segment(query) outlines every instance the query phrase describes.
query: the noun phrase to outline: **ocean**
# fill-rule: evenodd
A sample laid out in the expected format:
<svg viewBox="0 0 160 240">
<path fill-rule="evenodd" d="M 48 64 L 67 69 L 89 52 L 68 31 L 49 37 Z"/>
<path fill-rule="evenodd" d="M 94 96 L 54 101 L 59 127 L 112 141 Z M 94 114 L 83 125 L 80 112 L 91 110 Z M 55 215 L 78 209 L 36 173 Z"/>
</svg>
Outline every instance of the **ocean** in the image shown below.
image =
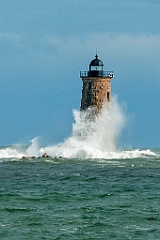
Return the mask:
<svg viewBox="0 0 160 240">
<path fill-rule="evenodd" d="M 113 98 L 112 107 L 106 105 L 95 119 L 92 118 L 91 109 L 84 113 L 75 110 L 74 113 L 75 122 L 72 128 L 72 134 L 60 143 L 48 146 L 42 146 L 38 138 L 32 139 L 30 144 L 26 145 L 22 143 L 4 146 L 0 146 L 0 240 L 37 240 L 46 239 L 65 240 L 69 239 L 76 240 L 80 239 L 87 240 L 97 239 L 114 240 L 127 240 L 131 239 L 136 240 L 160 240 L 160 149 L 131 149 L 117 147 L 118 140 L 120 141 L 119 135 L 126 122 L 122 109 Z"/>
<path fill-rule="evenodd" d="M 138 150 L 126 150 L 131 157 L 125 158 L 125 150 L 118 153 L 124 157 L 108 159 L 96 158 L 89 159 L 67 158 L 42 158 L 24 159 L 15 157 L 13 158 L 0 158 L 0 180 L 1 184 L 0 191 L 0 239 L 9 240 L 20 240 L 60 239 L 65 240 L 70 239 L 74 240 L 83 239 L 109 239 L 118 240 L 125 239 L 152 240 L 160 240 L 160 149 L 152 150 Z M 8 148 L 1 147 L 1 151 L 4 150 L 8 151 Z M 133 156 L 138 152 L 139 156 L 134 158 Z"/>
</svg>

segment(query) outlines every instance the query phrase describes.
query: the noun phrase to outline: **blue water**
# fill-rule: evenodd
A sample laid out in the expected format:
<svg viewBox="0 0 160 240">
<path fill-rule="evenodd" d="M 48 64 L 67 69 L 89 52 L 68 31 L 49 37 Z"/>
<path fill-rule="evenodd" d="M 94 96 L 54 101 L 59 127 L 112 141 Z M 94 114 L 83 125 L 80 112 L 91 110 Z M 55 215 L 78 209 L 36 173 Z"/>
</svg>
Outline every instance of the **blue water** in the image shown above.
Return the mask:
<svg viewBox="0 0 160 240">
<path fill-rule="evenodd" d="M 87 159 L 39 158 L 35 159 L 5 158 L 0 158 L 0 239 L 5 240 L 21 240 L 60 239 L 65 240 L 70 239 L 74 240 L 83 239 L 89 240 L 94 239 L 103 239 L 126 240 L 130 239 L 147 240 L 160 240 L 160 157 L 159 150 L 155 150 L 156 156 L 147 155 L 143 155 L 137 158 L 101 159 Z"/>
</svg>

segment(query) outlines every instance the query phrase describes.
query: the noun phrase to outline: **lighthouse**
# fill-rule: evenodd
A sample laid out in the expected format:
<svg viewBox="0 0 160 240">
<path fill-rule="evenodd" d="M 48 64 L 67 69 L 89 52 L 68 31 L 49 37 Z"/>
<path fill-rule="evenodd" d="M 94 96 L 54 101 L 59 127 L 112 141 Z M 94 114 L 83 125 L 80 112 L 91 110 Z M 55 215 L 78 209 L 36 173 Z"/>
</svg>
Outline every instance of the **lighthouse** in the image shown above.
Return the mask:
<svg viewBox="0 0 160 240">
<path fill-rule="evenodd" d="M 103 70 L 104 64 L 98 57 L 96 53 L 95 59 L 92 60 L 89 65 L 89 71 L 80 71 L 80 77 L 82 78 L 83 86 L 82 90 L 81 109 L 82 111 L 92 107 L 95 109 L 95 114 L 98 114 L 103 105 L 103 103 L 107 102 L 111 102 L 111 80 L 113 77 L 113 71 L 105 71 Z"/>
</svg>

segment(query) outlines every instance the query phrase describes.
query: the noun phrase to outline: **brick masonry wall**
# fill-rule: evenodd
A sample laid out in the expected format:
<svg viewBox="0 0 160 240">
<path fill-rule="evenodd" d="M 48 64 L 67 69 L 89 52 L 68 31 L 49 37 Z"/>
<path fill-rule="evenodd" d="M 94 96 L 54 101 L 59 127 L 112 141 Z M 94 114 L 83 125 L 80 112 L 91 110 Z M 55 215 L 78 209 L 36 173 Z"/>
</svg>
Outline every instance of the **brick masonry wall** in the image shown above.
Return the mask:
<svg viewBox="0 0 160 240">
<path fill-rule="evenodd" d="M 98 113 L 100 109 L 101 109 L 104 102 L 106 101 L 110 102 L 111 100 L 111 86 L 110 82 L 111 78 L 109 77 L 88 77 L 84 77 L 82 78 L 83 84 L 82 95 L 81 106 L 81 110 L 84 110 L 88 108 L 89 107 L 95 107 Z"/>
</svg>

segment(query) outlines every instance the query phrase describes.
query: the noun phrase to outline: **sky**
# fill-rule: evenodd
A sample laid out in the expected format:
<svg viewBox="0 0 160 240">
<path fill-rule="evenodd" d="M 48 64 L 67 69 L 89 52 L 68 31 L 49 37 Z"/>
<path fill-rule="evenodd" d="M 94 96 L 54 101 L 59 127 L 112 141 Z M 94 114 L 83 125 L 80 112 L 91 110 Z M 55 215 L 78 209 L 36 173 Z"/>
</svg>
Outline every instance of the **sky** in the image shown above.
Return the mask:
<svg viewBox="0 0 160 240">
<path fill-rule="evenodd" d="M 80 109 L 82 82 L 79 76 L 80 70 L 88 70 L 89 63 L 94 57 L 97 49 L 99 58 L 104 62 L 104 70 L 111 70 L 115 73 L 112 82 L 112 94 L 117 96 L 119 104 L 124 106 L 127 124 L 121 137 L 121 145 L 127 147 L 150 148 L 160 147 L 160 62 L 160 0 L 154 0 L 57 0 L 0 0 L 0 146 L 5 145 L 21 143 L 27 144 L 33 137 L 40 136 L 46 144 L 57 143 L 62 141 L 70 135 L 74 121 L 72 113 L 73 109 Z"/>
</svg>

